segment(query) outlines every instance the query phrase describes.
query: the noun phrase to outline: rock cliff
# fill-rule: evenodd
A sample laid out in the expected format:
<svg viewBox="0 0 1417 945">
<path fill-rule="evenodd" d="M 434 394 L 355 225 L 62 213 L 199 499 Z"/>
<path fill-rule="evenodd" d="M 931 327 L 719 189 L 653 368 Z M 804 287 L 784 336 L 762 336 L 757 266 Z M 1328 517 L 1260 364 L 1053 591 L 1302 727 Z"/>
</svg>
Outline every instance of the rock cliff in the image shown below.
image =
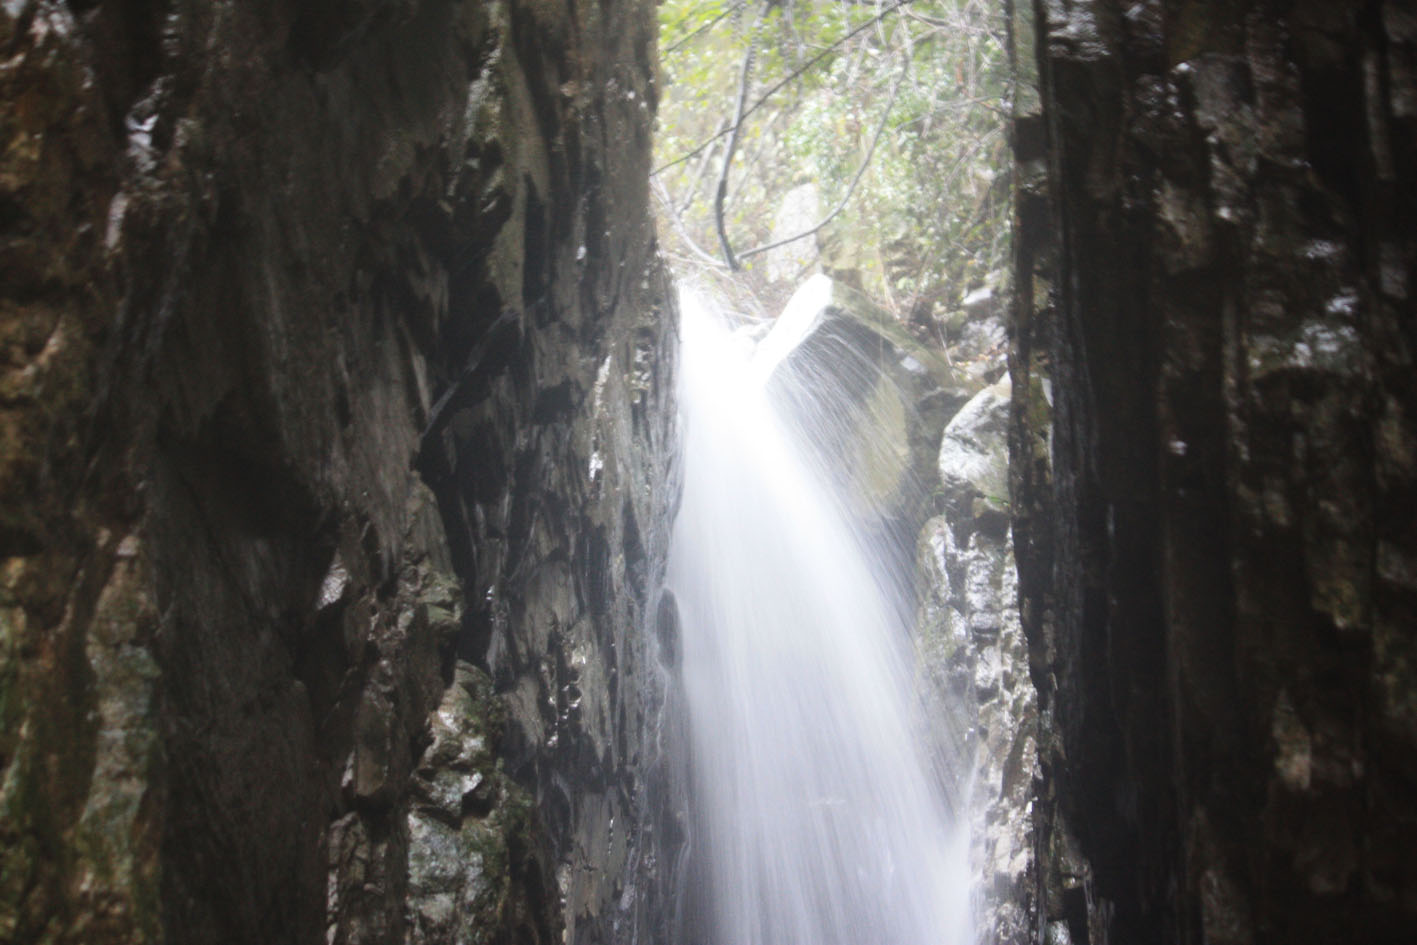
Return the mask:
<svg viewBox="0 0 1417 945">
<path fill-rule="evenodd" d="M 1041 710 L 1036 939 L 1052 942 L 1403 942 L 1417 920 L 1417 875 L 1410 853 L 1417 839 L 1417 612 L 1417 385 L 1413 381 L 1417 190 L 1417 25 L 1410 4 L 1380 0 L 1242 0 L 1238 2 L 1040 0 L 1014 18 L 1023 84 L 1017 100 L 1017 301 L 1012 341 L 1012 489 L 1023 623 Z"/>
<path fill-rule="evenodd" d="M 678 781 L 660 753 L 665 671 L 645 627 L 655 605 L 673 483 L 671 304 L 645 209 L 656 29 L 649 4 L 422 0 L 134 3 L 21 0 L 0 7 L 0 718 L 0 939 L 18 942 L 587 942 L 657 940 L 649 925 L 673 876 Z"/>
</svg>

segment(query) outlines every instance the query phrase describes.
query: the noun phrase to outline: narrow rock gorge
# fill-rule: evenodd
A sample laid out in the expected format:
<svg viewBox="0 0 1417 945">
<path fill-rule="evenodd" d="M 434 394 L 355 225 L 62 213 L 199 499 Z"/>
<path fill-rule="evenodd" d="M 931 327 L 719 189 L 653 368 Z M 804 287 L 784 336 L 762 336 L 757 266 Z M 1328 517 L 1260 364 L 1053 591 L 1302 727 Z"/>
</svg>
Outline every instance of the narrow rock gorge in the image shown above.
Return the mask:
<svg viewBox="0 0 1417 945">
<path fill-rule="evenodd" d="M 679 485 L 675 300 L 647 207 L 658 79 L 655 7 L 644 0 L 350 0 L 6 0 L 0 13 L 0 942 L 677 945 L 675 923 L 702 905 L 691 860 L 681 629 L 662 582 Z M 971 819 L 976 939 L 1001 944 L 1407 942 L 1417 915 L 1417 386 L 1413 371 L 1417 204 L 1417 15 L 1401 0 L 999 0 L 1013 41 L 1014 278 L 964 297 L 927 345 L 842 284 L 803 358 L 868 346 L 887 373 L 858 389 L 821 389 L 810 407 L 886 435 L 881 454 L 844 441 L 824 447 L 863 493 L 863 521 L 895 541 L 902 585 L 918 581 L 917 670 L 940 701 L 928 737 L 975 764 L 947 787 Z"/>
</svg>

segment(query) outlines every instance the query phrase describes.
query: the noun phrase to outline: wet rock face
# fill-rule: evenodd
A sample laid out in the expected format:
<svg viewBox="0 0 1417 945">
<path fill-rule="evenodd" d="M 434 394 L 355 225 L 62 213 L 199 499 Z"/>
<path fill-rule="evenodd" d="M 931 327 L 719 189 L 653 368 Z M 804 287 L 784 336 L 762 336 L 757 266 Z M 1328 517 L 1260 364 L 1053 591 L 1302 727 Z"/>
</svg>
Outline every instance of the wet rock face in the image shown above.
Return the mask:
<svg viewBox="0 0 1417 945">
<path fill-rule="evenodd" d="M 921 658 L 943 700 L 937 716 L 949 740 L 945 747 L 953 756 L 971 759 L 973 768 L 964 770 L 968 798 L 961 806 L 971 825 L 971 858 L 976 940 L 1004 945 L 1033 941 L 1035 856 L 1031 805 L 1037 760 L 1037 698 L 1028 667 L 1028 649 L 1019 619 L 1016 571 L 1008 510 L 1009 383 L 1007 378 L 975 394 L 952 418 L 943 431 L 937 464 L 942 513 L 927 522 L 921 534 L 919 557 L 924 586 L 918 623 Z"/>
<path fill-rule="evenodd" d="M 1401 941 L 1417 918 L 1417 876 L 1407 852 L 1417 837 L 1414 624 L 1417 478 L 1412 306 L 1417 210 L 1417 22 L 1407 4 L 1391 2 L 1200 3 L 1148 0 L 1127 6 L 1088 2 L 1037 4 L 1037 50 L 1020 50 L 1021 65 L 1038 64 L 1038 98 L 1023 93 L 1018 125 L 1018 294 L 1011 357 L 1014 408 L 1012 478 L 1022 611 L 1044 722 L 1039 792 L 1040 930 L 1094 942 Z"/>
<path fill-rule="evenodd" d="M 664 700 L 660 662 L 641 631 L 655 597 L 672 492 L 667 292 L 646 215 L 654 19 L 646 4 L 483 4 L 451 0 L 141 5 L 24 0 L 0 8 L 0 495 L 0 940 L 97 941 L 631 941 L 660 906 L 676 829 L 673 778 L 654 748 Z M 449 900 L 449 868 L 481 877 Z"/>
</svg>

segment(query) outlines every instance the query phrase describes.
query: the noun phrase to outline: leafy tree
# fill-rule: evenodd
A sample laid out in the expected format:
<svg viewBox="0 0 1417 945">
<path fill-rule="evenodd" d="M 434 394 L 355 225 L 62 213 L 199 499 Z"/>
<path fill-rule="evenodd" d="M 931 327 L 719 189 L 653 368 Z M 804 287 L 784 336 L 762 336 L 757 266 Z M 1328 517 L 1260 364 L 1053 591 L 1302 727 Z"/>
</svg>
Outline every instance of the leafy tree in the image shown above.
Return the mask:
<svg viewBox="0 0 1417 945">
<path fill-rule="evenodd" d="M 817 265 L 864 288 L 898 315 L 926 324 L 932 311 L 948 307 L 1003 266 L 1007 250 L 1007 153 L 1004 134 L 1008 73 L 998 0 L 716 0 L 667 0 L 660 8 L 665 94 L 661 104 L 656 185 L 666 246 L 678 268 L 709 278 L 740 267 L 733 280 L 750 291 L 746 303 L 771 312 L 797 281 L 781 260 L 795 257 L 801 269 Z M 816 209 L 788 222 L 779 211 L 787 194 Z M 767 249 L 787 236 L 802 236 L 785 249 Z"/>
</svg>

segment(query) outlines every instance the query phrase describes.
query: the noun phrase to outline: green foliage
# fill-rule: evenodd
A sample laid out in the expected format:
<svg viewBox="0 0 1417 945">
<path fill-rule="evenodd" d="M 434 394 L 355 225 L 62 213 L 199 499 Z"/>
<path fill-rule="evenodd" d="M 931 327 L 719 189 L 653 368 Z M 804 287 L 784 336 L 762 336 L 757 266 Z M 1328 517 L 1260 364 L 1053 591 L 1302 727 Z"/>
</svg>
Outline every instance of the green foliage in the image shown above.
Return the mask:
<svg viewBox="0 0 1417 945">
<path fill-rule="evenodd" d="M 667 0 L 660 6 L 661 46 L 666 88 L 660 111 L 657 184 L 665 241 L 679 268 L 708 269 L 707 256 L 721 258 L 712 209 L 745 59 L 752 52 L 746 115 L 727 180 L 725 227 L 738 255 L 785 235 L 773 225 L 786 191 L 808 180 L 818 185 L 819 221 L 845 200 L 843 212 L 813 236 L 822 268 L 858 282 L 900 317 L 950 309 L 964 293 L 1006 264 L 1009 202 L 1004 120 L 1010 83 L 998 0 L 916 0 L 910 3 L 785 0 L 761 7 L 752 0 Z M 745 278 L 765 306 L 774 307 L 791 284 L 759 254 L 747 262 Z"/>
</svg>

